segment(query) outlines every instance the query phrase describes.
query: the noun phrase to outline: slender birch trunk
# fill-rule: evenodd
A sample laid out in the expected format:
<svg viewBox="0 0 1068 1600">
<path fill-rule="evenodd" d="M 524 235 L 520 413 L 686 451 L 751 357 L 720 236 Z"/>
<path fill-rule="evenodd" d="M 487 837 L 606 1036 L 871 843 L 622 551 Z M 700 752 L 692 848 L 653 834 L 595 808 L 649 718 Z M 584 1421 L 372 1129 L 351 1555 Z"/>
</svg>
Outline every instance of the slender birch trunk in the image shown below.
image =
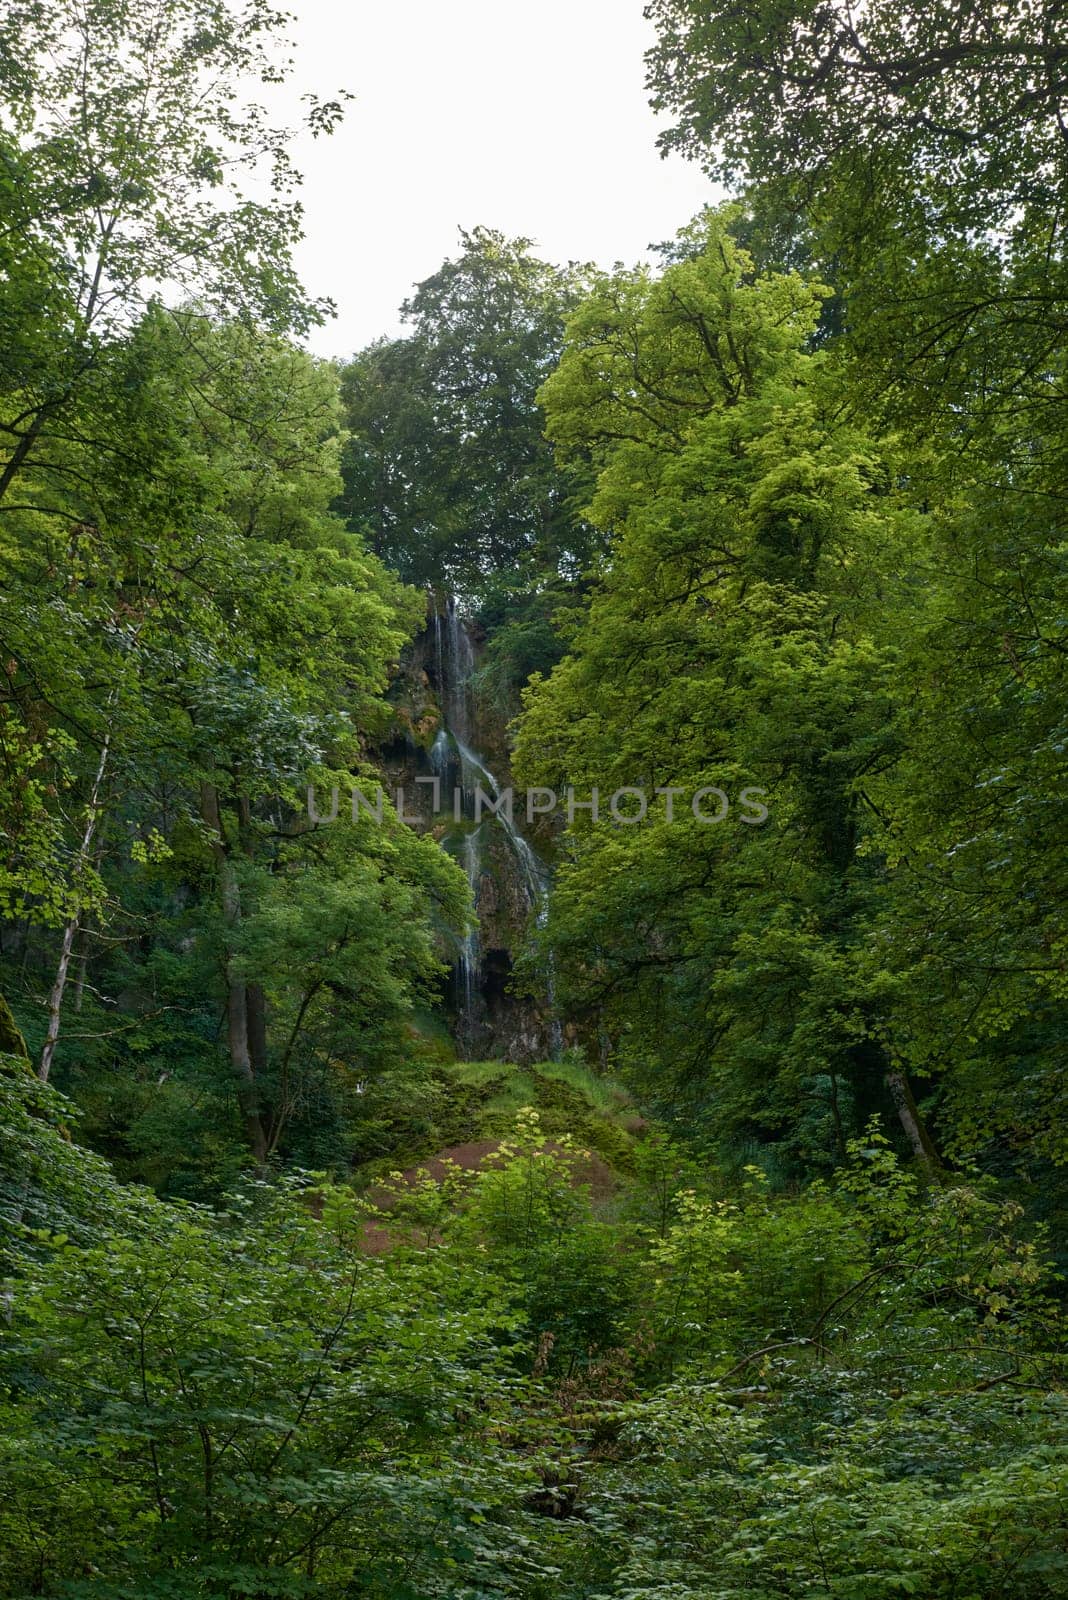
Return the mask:
<svg viewBox="0 0 1068 1600">
<path fill-rule="evenodd" d="M 60 1032 L 62 1005 L 70 968 L 71 956 L 81 913 L 76 910 L 64 926 L 62 945 L 54 983 L 49 997 L 47 1030 L 37 1075 L 44 1082 L 48 1081 Z M 95 778 L 87 808 L 85 824 L 75 863 L 73 881 L 75 892 L 89 864 L 95 838 L 100 808 L 100 796 L 110 756 L 111 731 L 105 734 Z"/>
</svg>

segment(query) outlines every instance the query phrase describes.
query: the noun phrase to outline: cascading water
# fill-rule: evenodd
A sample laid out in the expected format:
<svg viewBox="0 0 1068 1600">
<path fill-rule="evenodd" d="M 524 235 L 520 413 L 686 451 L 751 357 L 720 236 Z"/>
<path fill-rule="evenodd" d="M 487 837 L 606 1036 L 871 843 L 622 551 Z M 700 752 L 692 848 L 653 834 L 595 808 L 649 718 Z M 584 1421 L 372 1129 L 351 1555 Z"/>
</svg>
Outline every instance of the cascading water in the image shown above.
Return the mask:
<svg viewBox="0 0 1068 1600">
<path fill-rule="evenodd" d="M 431 771 L 441 781 L 444 806 L 465 829 L 455 849 L 466 873 L 476 908 L 490 846 L 488 831 L 496 824 L 503 831 L 527 912 L 534 912 L 540 925 L 544 925 L 551 874 L 504 808 L 478 816 L 478 791 L 494 803 L 500 802 L 502 787 L 481 753 L 474 747 L 475 729 L 473 682 L 476 667 L 475 652 L 454 596 L 447 597 L 443 612 L 432 595 L 434 658 L 439 702 L 444 720 L 429 753 Z M 480 1029 L 482 955 L 477 924 L 459 946 L 454 974 L 460 1045 L 466 1050 L 476 1047 Z M 554 1018 L 555 984 L 550 965 L 547 993 L 552 1054 L 558 1055 L 562 1042 L 560 1023 Z"/>
<path fill-rule="evenodd" d="M 435 655 L 436 683 L 440 692 L 444 679 L 444 651 L 442 619 L 432 595 L 431 600 L 433 607 L 434 651 Z"/>
</svg>

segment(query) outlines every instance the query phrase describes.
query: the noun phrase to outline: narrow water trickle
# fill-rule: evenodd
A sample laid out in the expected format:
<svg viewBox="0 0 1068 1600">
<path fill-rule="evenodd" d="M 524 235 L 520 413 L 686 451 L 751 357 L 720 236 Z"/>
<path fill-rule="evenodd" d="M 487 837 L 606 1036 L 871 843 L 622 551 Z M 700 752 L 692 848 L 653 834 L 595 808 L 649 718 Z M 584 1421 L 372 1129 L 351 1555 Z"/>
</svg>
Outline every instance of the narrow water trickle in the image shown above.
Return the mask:
<svg viewBox="0 0 1068 1600">
<path fill-rule="evenodd" d="M 435 600 L 431 595 L 431 602 L 433 606 L 433 620 L 436 684 L 439 694 L 443 693 L 444 669 L 444 648 L 442 619 Z"/>
<path fill-rule="evenodd" d="M 445 668 L 446 686 L 445 710 L 448 727 L 458 741 L 467 739 L 471 730 L 471 711 L 472 681 L 475 670 L 474 652 L 455 599 L 450 595 L 447 600 L 446 625 L 448 645 L 448 661 Z"/>
</svg>

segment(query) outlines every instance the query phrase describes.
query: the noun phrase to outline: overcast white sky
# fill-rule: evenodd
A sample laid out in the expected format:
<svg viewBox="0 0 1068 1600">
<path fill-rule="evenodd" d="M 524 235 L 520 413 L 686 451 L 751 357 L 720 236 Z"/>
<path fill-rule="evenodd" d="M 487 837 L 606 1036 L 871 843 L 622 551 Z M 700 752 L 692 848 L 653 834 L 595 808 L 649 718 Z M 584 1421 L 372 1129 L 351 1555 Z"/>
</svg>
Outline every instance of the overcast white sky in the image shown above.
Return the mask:
<svg viewBox="0 0 1068 1600">
<path fill-rule="evenodd" d="M 329 139 L 301 141 L 295 155 L 305 175 L 306 239 L 297 261 L 308 290 L 335 299 L 339 317 L 312 337 L 320 354 L 346 356 L 378 335 L 398 331 L 397 308 L 415 282 L 429 275 L 455 249 L 458 227 L 488 226 L 533 239 L 547 260 L 636 261 L 648 245 L 669 237 L 716 193 L 696 167 L 677 158 L 662 161 L 655 147 L 657 123 L 645 100 L 643 54 L 652 36 L 637 0 L 291 0 L 296 50 L 295 93 L 346 88 L 356 95 L 341 129 Z"/>
</svg>

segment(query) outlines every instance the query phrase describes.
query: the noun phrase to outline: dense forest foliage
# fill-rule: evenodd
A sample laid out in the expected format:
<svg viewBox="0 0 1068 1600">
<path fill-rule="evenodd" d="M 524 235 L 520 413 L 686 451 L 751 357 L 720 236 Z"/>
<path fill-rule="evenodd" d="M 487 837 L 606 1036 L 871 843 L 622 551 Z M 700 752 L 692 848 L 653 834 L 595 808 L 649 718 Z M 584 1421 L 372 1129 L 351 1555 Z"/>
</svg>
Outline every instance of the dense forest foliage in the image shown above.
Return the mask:
<svg viewBox="0 0 1068 1600">
<path fill-rule="evenodd" d="M 1068 1047 L 1067 633 L 1068 21 L 1059 6 L 651 0 L 650 95 L 671 123 L 663 142 L 703 164 L 729 193 L 638 268 L 542 262 L 533 243 L 478 226 L 402 306 L 405 333 L 332 363 L 302 345 L 331 312 L 298 283 L 299 177 L 266 105 L 286 75 L 285 17 L 264 0 L 9 0 L 0 37 L 0 1594 L 114 1600 L 362 1595 L 371 1600 L 891 1600 L 1038 1600 L 1065 1592 L 1063 1068 Z M 307 791 L 371 794 L 400 759 L 425 775 L 445 726 L 441 618 L 459 618 L 479 718 L 515 785 L 583 802 L 510 843 L 536 879 L 508 993 L 551 1014 L 552 1059 L 467 1060 L 448 996 L 489 896 L 402 796 L 316 824 Z M 304 101 L 310 130 L 329 136 L 344 98 Z"/>
</svg>

